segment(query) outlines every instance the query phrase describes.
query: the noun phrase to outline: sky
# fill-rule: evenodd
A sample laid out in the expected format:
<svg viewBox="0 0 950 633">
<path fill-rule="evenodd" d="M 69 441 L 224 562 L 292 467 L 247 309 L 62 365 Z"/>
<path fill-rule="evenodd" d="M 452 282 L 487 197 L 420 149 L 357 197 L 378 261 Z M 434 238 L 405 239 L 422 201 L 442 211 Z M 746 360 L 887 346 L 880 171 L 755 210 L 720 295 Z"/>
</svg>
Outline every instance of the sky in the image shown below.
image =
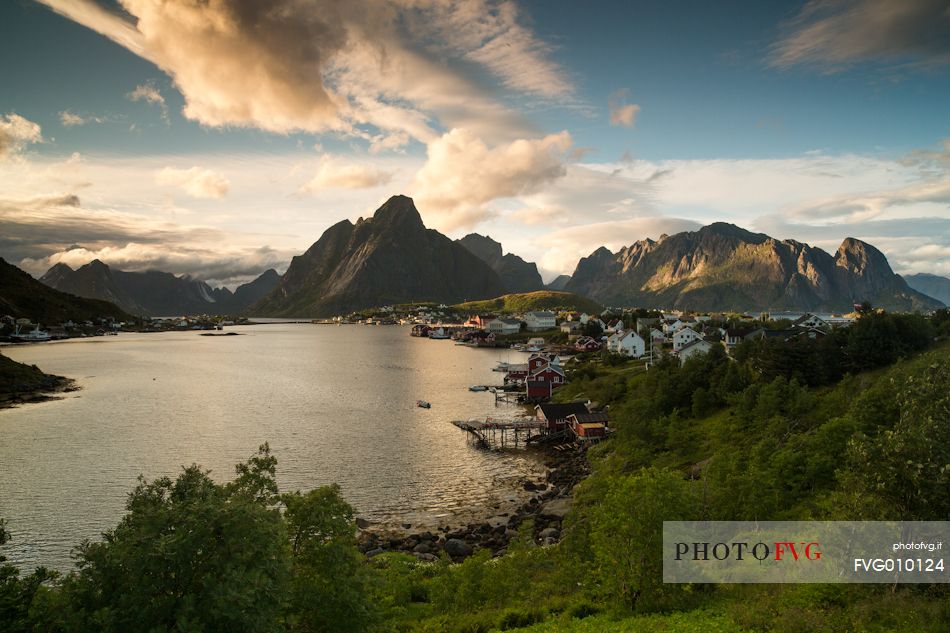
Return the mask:
<svg viewBox="0 0 950 633">
<path fill-rule="evenodd" d="M 950 7 L 945 0 L 848 0 L 709 2 L 439 0 L 4 0 L 0 8 L 0 256 L 38 276 L 58 261 L 77 267 L 96 258 L 122 270 L 161 269 L 232 287 L 273 266 L 281 272 L 333 223 L 370 216 L 392 194 L 412 195 L 426 224 L 454 238 L 477 231 L 538 266 L 545 280 L 573 271 L 578 259 L 605 245 L 610 249 L 720 221 L 834 251 L 846 236 L 880 247 L 896 272 L 950 274 Z"/>
</svg>

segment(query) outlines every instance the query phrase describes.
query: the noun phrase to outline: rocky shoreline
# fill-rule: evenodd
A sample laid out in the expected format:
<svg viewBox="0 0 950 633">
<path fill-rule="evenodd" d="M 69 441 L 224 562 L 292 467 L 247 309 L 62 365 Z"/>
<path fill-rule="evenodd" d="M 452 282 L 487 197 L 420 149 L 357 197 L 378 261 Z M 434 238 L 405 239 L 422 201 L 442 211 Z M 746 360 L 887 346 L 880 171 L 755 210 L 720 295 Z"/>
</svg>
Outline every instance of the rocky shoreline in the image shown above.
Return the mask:
<svg viewBox="0 0 950 633">
<path fill-rule="evenodd" d="M 44 402 L 62 399 L 61 394 L 77 391 L 81 389 L 74 380 L 60 376 L 49 375 L 47 380 L 44 380 L 42 385 L 21 390 L 19 385 L 13 385 L 9 391 L 5 390 L 0 394 L 0 409 L 16 407 L 24 404 Z"/>
<path fill-rule="evenodd" d="M 368 522 L 358 519 L 358 548 L 368 557 L 395 551 L 412 554 L 422 561 L 433 562 L 438 561 L 443 551 L 457 563 L 480 549 L 488 549 L 494 557 L 506 554 L 509 542 L 523 522 L 530 519 L 534 521 L 533 538 L 540 545 L 552 545 L 560 540 L 562 520 L 571 507 L 573 487 L 587 476 L 590 470 L 585 450 L 576 448 L 561 452 L 550 451 L 546 456 L 545 463 L 549 470 L 544 483 L 539 484 L 529 480 L 524 481 L 523 489 L 531 494 L 526 502 L 508 512 L 492 513 L 495 508 L 485 508 L 486 519 L 456 527 L 442 527 L 434 530 L 416 531 L 408 523 L 402 526 L 404 531 L 399 533 L 378 531 Z"/>
<path fill-rule="evenodd" d="M 47 374 L 34 365 L 28 365 L 14 361 L 0 352 L 0 409 L 13 407 L 23 404 L 47 401 L 61 398 L 57 394 L 75 391 L 79 389 L 74 380 L 62 376 Z"/>
</svg>

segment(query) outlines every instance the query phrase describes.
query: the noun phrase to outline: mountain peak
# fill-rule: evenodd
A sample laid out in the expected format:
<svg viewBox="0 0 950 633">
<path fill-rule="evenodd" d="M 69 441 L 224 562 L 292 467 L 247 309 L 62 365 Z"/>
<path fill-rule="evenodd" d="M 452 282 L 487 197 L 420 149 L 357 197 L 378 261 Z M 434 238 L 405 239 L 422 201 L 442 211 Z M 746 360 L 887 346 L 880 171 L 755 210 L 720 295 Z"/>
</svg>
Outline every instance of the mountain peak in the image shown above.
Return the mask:
<svg viewBox="0 0 950 633">
<path fill-rule="evenodd" d="M 725 222 L 714 222 L 699 229 L 699 234 L 714 234 L 722 236 L 735 237 L 747 242 L 760 243 L 770 238 L 767 235 L 759 233 L 754 233 L 736 225 Z"/>
<path fill-rule="evenodd" d="M 502 245 L 492 239 L 488 236 L 484 236 L 477 233 L 471 233 L 456 241 L 491 266 L 497 266 L 503 255 Z"/>
<path fill-rule="evenodd" d="M 411 198 L 403 195 L 394 195 L 385 202 L 375 213 L 373 217 L 374 222 L 377 222 L 392 226 L 403 225 L 410 225 L 425 228 L 422 219 Z"/>
<path fill-rule="evenodd" d="M 835 256 L 837 265 L 859 275 L 864 275 L 869 269 L 891 275 L 893 272 L 884 254 L 875 247 L 857 238 L 849 237 L 844 239 Z"/>
</svg>

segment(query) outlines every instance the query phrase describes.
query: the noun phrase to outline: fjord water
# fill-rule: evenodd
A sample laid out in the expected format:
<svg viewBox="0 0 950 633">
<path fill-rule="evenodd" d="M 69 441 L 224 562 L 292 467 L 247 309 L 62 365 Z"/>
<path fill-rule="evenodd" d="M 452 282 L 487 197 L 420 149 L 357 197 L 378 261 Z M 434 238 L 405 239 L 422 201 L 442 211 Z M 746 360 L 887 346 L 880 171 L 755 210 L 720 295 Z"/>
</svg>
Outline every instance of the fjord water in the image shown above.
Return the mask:
<svg viewBox="0 0 950 633">
<path fill-rule="evenodd" d="M 266 440 L 278 459 L 278 479 L 282 490 L 306 490 L 337 481 L 361 517 L 390 524 L 406 523 L 431 526 L 514 497 L 520 481 L 545 471 L 537 459 L 522 453 L 485 452 L 474 447 L 449 421 L 491 415 L 515 415 L 523 410 L 509 405 L 495 406 L 492 394 L 468 392 L 469 384 L 499 384 L 502 375 L 490 369 L 510 352 L 459 347 L 451 342 L 412 338 L 404 326 L 271 324 L 232 328 L 242 336 L 202 337 L 196 331 L 123 335 L 3 348 L 9 357 L 76 380 L 82 389 L 59 400 L 0 411 L 0 517 L 6 518 L 14 538 L 5 549 L 9 559 L 26 568 L 41 564 L 62 570 L 71 567 L 71 547 L 116 525 L 137 477 L 175 476 L 182 465 L 201 464 L 219 481 L 231 478 L 234 464 L 247 458 Z M 414 406 L 419 398 L 433 403 L 429 410 Z"/>
</svg>

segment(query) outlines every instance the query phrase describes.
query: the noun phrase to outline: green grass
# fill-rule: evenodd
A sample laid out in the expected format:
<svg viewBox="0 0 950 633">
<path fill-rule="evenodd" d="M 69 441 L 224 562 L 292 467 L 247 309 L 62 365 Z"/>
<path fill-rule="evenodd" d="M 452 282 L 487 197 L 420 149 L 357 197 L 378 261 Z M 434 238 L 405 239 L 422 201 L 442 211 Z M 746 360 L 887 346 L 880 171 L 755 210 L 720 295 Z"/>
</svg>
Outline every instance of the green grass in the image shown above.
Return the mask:
<svg viewBox="0 0 950 633">
<path fill-rule="evenodd" d="M 595 302 L 574 293 L 553 291 L 536 291 L 527 293 L 510 294 L 487 300 L 465 302 L 454 307 L 461 311 L 473 313 L 518 313 L 539 310 L 554 310 L 558 309 L 600 314 L 604 308 Z"/>
<path fill-rule="evenodd" d="M 526 633 L 687 633 L 746 633 L 752 630 L 737 625 L 730 617 L 704 610 L 667 614 L 654 614 L 617 619 L 609 615 L 599 615 L 581 619 L 555 619 L 524 628 L 510 630 Z"/>
</svg>

